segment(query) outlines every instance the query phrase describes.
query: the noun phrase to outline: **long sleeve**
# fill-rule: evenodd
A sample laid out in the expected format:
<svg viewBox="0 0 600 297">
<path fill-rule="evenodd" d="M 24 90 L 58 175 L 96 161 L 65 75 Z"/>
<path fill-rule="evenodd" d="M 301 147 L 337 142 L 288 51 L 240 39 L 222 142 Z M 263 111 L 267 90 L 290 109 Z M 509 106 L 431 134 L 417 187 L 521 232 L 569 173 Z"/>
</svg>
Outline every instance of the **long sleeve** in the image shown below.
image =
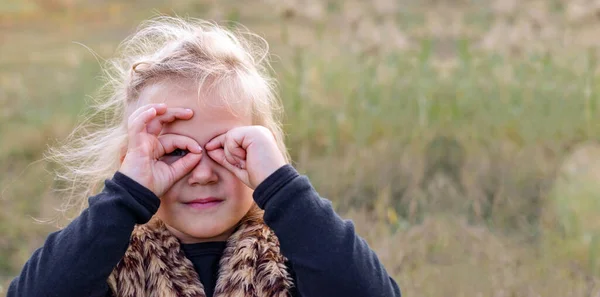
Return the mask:
<svg viewBox="0 0 600 297">
<path fill-rule="evenodd" d="M 106 296 L 110 292 L 106 281 L 113 269 L 123 256 L 128 246 L 130 237 L 135 225 L 147 222 L 158 209 L 160 201 L 153 193 L 120 172 L 116 172 L 113 178 L 105 181 L 105 187 L 101 193 L 88 199 L 89 207 L 63 229 L 50 234 L 40 248 L 36 250 L 25 264 L 20 274 L 10 283 L 7 297 L 78 296 Z"/>
<path fill-rule="evenodd" d="M 389 275 L 373 250 L 368 246 L 367 242 L 356 234 L 352 222 L 340 218 L 335 212 L 329 200 L 320 197 L 307 178 L 301 175 L 289 164 L 280 168 L 255 189 L 254 198 L 258 205 L 265 210 L 265 223 L 274 230 L 279 239 L 282 252 L 288 259 L 295 274 L 296 288 L 301 296 L 360 296 L 383 297 L 400 297 L 401 293 L 397 284 Z"/>
</svg>

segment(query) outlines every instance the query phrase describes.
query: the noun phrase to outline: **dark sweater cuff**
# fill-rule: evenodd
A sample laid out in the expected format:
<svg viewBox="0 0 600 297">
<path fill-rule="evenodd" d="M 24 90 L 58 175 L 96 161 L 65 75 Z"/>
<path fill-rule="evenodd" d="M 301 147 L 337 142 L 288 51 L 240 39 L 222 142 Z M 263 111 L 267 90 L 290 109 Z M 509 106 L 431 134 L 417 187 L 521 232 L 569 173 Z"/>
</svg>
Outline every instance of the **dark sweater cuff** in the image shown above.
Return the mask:
<svg viewBox="0 0 600 297">
<path fill-rule="evenodd" d="M 156 213 L 160 205 L 160 199 L 151 191 L 134 180 L 118 171 L 117 171 L 113 177 L 113 181 L 122 187 L 127 190 L 130 195 L 151 214 Z"/>
<path fill-rule="evenodd" d="M 293 166 L 288 163 L 277 170 L 265 179 L 262 183 L 258 185 L 253 194 L 253 197 L 257 204 L 261 209 L 264 209 L 266 205 L 273 196 L 281 189 L 295 178 L 299 176 L 299 174 Z"/>
</svg>

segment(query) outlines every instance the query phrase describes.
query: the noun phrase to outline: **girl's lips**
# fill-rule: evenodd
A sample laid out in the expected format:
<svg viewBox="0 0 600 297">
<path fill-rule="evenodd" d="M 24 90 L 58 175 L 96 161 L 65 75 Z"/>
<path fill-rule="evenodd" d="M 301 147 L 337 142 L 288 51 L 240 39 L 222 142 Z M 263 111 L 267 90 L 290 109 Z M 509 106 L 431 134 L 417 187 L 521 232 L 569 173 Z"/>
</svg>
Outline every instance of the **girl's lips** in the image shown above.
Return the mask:
<svg viewBox="0 0 600 297">
<path fill-rule="evenodd" d="M 205 198 L 198 198 L 194 200 L 187 202 L 188 203 L 203 203 L 218 202 L 223 200 L 215 197 L 207 197 Z"/>
<path fill-rule="evenodd" d="M 224 200 L 212 197 L 207 197 L 209 198 L 202 198 L 196 199 L 186 203 L 185 204 L 190 207 L 196 209 L 206 209 L 214 207 L 220 204 Z"/>
</svg>

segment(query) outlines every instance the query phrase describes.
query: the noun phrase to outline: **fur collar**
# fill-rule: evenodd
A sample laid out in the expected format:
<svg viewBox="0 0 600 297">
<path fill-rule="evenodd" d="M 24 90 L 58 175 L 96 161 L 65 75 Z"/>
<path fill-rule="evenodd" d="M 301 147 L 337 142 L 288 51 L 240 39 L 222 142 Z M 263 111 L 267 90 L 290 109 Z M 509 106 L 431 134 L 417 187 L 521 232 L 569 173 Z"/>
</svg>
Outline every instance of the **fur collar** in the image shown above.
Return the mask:
<svg viewBox="0 0 600 297">
<path fill-rule="evenodd" d="M 136 297 L 140 296 L 159 297 L 206 297 L 203 286 L 190 260 L 186 258 L 177 238 L 171 234 L 160 219 L 153 218 L 149 223 L 135 227 L 131 237 L 130 244 L 124 256 L 112 272 L 108 280 L 113 296 L 122 297 Z M 245 296 L 278 297 L 291 296 L 292 279 L 285 264 L 286 258 L 280 253 L 279 242 L 273 231 L 259 218 L 246 218 L 229 238 L 220 263 L 219 274 L 215 290 L 214 297 L 238 297 Z"/>
</svg>

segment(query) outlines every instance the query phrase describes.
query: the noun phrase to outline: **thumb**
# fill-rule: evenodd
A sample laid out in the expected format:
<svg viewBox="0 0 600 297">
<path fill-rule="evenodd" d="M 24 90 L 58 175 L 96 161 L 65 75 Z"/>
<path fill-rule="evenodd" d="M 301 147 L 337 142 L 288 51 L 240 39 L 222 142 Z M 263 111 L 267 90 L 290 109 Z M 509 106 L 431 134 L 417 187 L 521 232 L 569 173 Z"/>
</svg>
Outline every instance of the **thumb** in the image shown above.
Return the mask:
<svg viewBox="0 0 600 297">
<path fill-rule="evenodd" d="M 185 176 L 189 172 L 198 164 L 202 157 L 202 153 L 196 154 L 198 153 L 188 153 L 183 157 L 176 161 L 170 165 L 171 175 L 174 179 L 174 181 L 177 181 Z"/>
<path fill-rule="evenodd" d="M 207 151 L 208 156 L 213 160 L 230 171 L 235 175 L 241 180 L 248 185 L 247 175 L 248 175 L 245 167 L 240 168 L 234 165 L 227 161 L 225 153 L 223 149 L 217 149 L 215 150 Z M 244 166 L 246 164 L 240 163 Z"/>
</svg>

